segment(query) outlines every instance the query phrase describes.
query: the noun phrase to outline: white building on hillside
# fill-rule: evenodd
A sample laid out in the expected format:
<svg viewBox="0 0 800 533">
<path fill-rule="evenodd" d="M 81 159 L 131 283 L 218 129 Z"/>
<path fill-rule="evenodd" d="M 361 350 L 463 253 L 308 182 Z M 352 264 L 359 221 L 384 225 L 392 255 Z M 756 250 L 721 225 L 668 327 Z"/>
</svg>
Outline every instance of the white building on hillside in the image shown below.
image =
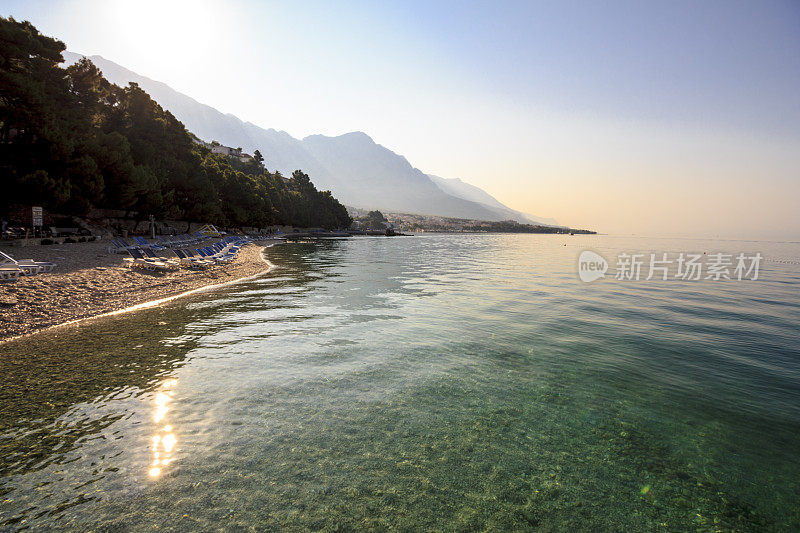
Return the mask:
<svg viewBox="0 0 800 533">
<path fill-rule="evenodd" d="M 212 153 L 217 154 L 222 154 L 228 156 L 236 156 L 237 151 L 233 148 L 221 145 L 214 145 L 211 149 Z"/>
</svg>

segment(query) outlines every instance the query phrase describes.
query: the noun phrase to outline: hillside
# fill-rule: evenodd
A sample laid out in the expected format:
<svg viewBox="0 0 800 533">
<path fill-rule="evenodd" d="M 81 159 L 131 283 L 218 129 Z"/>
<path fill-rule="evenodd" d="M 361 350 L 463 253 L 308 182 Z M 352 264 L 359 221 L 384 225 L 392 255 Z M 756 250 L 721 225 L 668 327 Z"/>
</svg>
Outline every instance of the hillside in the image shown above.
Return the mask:
<svg viewBox="0 0 800 533">
<path fill-rule="evenodd" d="M 307 227 L 348 228 L 352 221 L 344 208 L 328 191 L 318 191 L 308 175 L 296 170 L 289 179 L 266 170 L 255 160 L 245 161 L 216 154 L 196 142 L 180 121 L 151 98 L 143 88 L 134 84 L 120 86 L 109 82 L 92 62 L 83 58 L 62 69 L 63 42 L 40 34 L 32 24 L 0 17 L 3 51 L 0 67 L 4 95 L 0 101 L 0 179 L 6 186 L 0 202 L 0 215 L 6 216 L 14 205 L 36 205 L 58 214 L 84 216 L 96 208 L 126 211 L 130 217 L 206 222 L 224 226 L 266 227 L 275 224 Z"/>
<path fill-rule="evenodd" d="M 257 148 L 263 154 L 267 168 L 289 175 L 298 168 L 309 174 L 320 189 L 330 189 L 343 203 L 357 207 L 495 221 L 513 219 L 524 223 L 546 221 L 509 209 L 484 192 L 491 202 L 465 196 L 437 185 L 430 177 L 409 163 L 407 159 L 376 143 L 366 134 L 358 132 L 332 137 L 313 135 L 300 140 L 283 131 L 263 128 L 221 112 L 173 89 L 164 83 L 141 76 L 97 55 L 89 57 L 111 82 L 122 86 L 134 81 L 152 96 L 155 101 L 175 115 L 190 131 L 206 141 L 216 140 L 224 145 L 242 148 L 251 153 Z M 64 52 L 65 64 L 72 64 L 83 56 L 72 52 Z"/>
</svg>

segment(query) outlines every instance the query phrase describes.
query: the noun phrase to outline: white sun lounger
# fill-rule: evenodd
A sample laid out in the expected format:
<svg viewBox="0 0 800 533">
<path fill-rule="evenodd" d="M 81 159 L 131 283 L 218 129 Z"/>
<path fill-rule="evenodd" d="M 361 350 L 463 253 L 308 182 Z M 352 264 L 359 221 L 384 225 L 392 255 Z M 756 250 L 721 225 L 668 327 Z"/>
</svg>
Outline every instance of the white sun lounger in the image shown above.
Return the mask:
<svg viewBox="0 0 800 533">
<path fill-rule="evenodd" d="M 0 265 L 0 280 L 6 281 L 17 280 L 22 272 L 19 268 L 15 266 L 5 265 Z"/>
<path fill-rule="evenodd" d="M 35 261 L 31 259 L 21 260 L 17 260 L 4 252 L 0 251 L 0 265 L 8 265 L 15 266 L 23 272 L 23 275 L 33 275 L 42 272 L 51 272 L 56 265 L 50 262 L 45 262 Z"/>
</svg>

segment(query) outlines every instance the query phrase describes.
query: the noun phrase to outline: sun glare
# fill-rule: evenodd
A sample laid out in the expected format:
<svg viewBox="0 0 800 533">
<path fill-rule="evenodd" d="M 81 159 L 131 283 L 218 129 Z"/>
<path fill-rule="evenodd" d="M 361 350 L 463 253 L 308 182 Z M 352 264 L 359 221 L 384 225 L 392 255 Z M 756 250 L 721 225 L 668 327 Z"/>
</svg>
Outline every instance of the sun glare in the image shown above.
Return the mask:
<svg viewBox="0 0 800 533">
<path fill-rule="evenodd" d="M 181 62 L 175 62 L 176 57 L 181 57 L 184 64 L 191 64 L 214 55 L 215 41 L 225 36 L 220 33 L 221 21 L 225 18 L 220 13 L 221 9 L 204 0 L 185 1 L 187 0 L 165 1 L 146 0 L 134 3 L 120 0 L 113 0 L 102 5 L 109 13 L 104 19 L 114 33 L 120 46 L 135 50 L 142 59 L 151 62 L 154 72 L 170 66 L 180 68 Z"/>
</svg>

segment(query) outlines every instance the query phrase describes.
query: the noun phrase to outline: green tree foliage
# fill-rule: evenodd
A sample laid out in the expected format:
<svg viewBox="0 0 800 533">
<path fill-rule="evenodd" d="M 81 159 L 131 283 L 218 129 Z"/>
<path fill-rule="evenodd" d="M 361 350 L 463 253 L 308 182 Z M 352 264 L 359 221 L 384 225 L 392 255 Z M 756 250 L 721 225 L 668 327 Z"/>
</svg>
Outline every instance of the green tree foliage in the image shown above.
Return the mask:
<svg viewBox="0 0 800 533">
<path fill-rule="evenodd" d="M 359 219 L 361 222 L 364 229 L 371 230 L 377 230 L 382 231 L 386 229 L 386 224 L 388 221 L 384 215 L 379 210 L 369 211 L 367 215 Z"/>
<path fill-rule="evenodd" d="M 0 17 L 0 182 L 7 193 L 0 200 L 0 212 L 15 203 L 38 204 L 63 213 L 84 214 L 94 206 L 137 211 L 143 219 L 151 214 L 161 217 L 207 222 L 225 226 L 264 226 L 277 223 L 301 226 L 348 227 L 352 221 L 343 206 L 328 192 L 318 192 L 307 176 L 298 171 L 288 180 L 261 167 L 263 156 L 257 151 L 253 162 L 243 163 L 234 158 L 211 154 L 209 149 L 195 143 L 183 125 L 133 82 L 124 88 L 109 83 L 95 65 L 85 58 L 67 68 L 60 68 L 64 43 L 40 34 L 32 24 Z"/>
</svg>

